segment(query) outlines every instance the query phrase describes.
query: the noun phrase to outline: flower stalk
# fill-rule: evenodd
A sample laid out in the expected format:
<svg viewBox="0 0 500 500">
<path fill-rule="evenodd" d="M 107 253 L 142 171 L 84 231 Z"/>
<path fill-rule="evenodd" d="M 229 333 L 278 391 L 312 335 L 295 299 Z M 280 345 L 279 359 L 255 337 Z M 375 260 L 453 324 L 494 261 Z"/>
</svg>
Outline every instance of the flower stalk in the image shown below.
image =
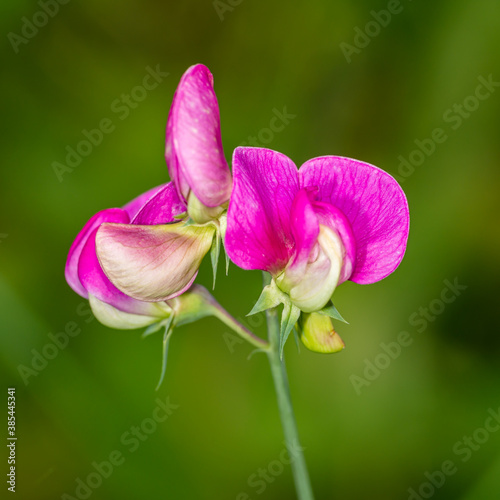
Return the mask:
<svg viewBox="0 0 500 500">
<path fill-rule="evenodd" d="M 285 439 L 285 443 L 290 456 L 293 476 L 297 494 L 299 500 L 314 500 L 314 497 L 307 468 L 300 444 L 297 426 L 291 401 L 287 374 L 284 362 L 280 358 L 280 326 L 276 307 L 266 311 L 268 334 L 270 348 L 267 352 L 276 393 L 279 411 Z M 267 273 L 263 273 L 264 277 L 264 286 L 269 285 L 271 278 Z"/>
<path fill-rule="evenodd" d="M 333 326 L 332 319 L 344 321 L 332 302 L 332 295 L 337 286 L 348 280 L 361 284 L 376 283 L 398 268 L 406 249 L 409 227 L 409 214 L 406 196 L 394 178 L 381 169 L 358 160 L 337 156 L 324 156 L 311 159 L 298 168 L 289 157 L 267 148 L 239 147 L 233 152 L 232 174 L 223 152 L 219 109 L 212 75 L 206 66 L 197 63 L 185 72 L 175 93 L 167 122 L 165 156 L 171 181 L 143 193 L 122 207 L 101 210 L 86 223 L 70 248 L 65 271 L 66 280 L 74 291 L 88 300 L 97 319 L 111 328 L 128 329 L 147 327 L 144 336 L 165 328 L 161 382 L 165 373 L 169 340 L 174 328 L 213 315 L 268 357 L 276 392 L 279 411 L 297 493 L 299 500 L 313 500 L 313 493 L 298 434 L 283 356 L 283 348 L 292 330 L 296 328 L 303 343 L 310 350 L 321 353 L 340 352 L 345 345 Z M 266 310 L 268 340 L 258 337 L 229 314 L 204 287 L 194 283 L 202 261 L 209 252 L 215 279 L 221 248 L 225 251 L 227 276 L 229 259 L 242 269 L 264 271 L 264 290 L 249 315 Z M 279 304 L 283 305 L 281 321 L 277 318 Z"/>
<path fill-rule="evenodd" d="M 258 349 L 268 353 L 271 348 L 270 343 L 254 334 L 240 323 L 232 316 L 212 297 L 212 301 L 211 314 L 232 329 L 235 333 Z"/>
</svg>

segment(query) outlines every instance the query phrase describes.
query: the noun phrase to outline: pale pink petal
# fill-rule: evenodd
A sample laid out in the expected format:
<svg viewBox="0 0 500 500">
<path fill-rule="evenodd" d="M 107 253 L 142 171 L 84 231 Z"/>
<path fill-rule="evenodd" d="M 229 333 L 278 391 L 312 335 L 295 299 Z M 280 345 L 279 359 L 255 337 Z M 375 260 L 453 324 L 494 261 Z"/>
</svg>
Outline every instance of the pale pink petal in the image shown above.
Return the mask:
<svg viewBox="0 0 500 500">
<path fill-rule="evenodd" d="M 111 328 L 120 329 L 131 329 L 142 328 L 150 325 L 168 317 L 172 312 L 165 302 L 151 303 L 147 303 L 153 315 L 136 314 L 120 310 L 107 303 L 101 301 L 96 297 L 89 293 L 89 302 L 93 313 L 99 322 Z"/>
<path fill-rule="evenodd" d="M 300 169 L 301 187 L 319 187 L 318 200 L 329 203 L 341 211 L 349 221 L 356 243 L 356 252 L 355 267 L 350 279 L 355 282 L 362 284 L 372 283 L 382 279 L 394 271 L 401 261 L 405 252 L 409 228 L 409 215 L 406 197 L 398 183 L 388 174 L 375 166 L 356 160 L 340 157 L 328 156 L 309 160 Z"/>
<path fill-rule="evenodd" d="M 239 147 L 234 152 L 233 163 L 234 184 L 228 211 L 227 227 L 225 246 L 228 255 L 235 264 L 244 269 L 258 269 L 268 271 L 273 274 L 277 274 L 286 266 L 294 251 L 294 241 L 290 219 L 293 201 L 299 189 L 297 169 L 294 163 L 285 155 L 268 149 Z"/>
<path fill-rule="evenodd" d="M 97 253 L 101 267 L 114 285 L 124 293 L 138 300 L 155 302 L 166 300 L 180 294 L 190 286 L 196 276 L 201 261 L 211 246 L 215 230 L 212 226 L 187 226 L 179 223 L 167 225 L 147 226 L 120 224 L 103 224 L 98 231 L 96 239 Z"/>
<path fill-rule="evenodd" d="M 89 294 L 119 310 L 132 314 L 150 316 L 156 316 L 156 310 L 155 304 L 139 301 L 132 298 L 126 295 L 116 288 L 109 280 L 102 270 L 96 255 L 96 247 L 95 242 L 96 234 L 99 228 L 95 228 L 89 236 L 80 256 L 78 267 L 78 275 L 81 283 Z"/>
</svg>

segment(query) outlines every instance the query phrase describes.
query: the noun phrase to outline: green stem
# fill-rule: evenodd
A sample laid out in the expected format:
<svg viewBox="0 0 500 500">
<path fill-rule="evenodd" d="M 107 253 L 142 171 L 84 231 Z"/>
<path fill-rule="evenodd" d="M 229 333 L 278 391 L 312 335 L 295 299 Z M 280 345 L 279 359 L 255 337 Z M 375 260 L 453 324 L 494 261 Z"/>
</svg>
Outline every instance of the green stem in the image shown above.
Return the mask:
<svg viewBox="0 0 500 500">
<path fill-rule="evenodd" d="M 229 327 L 242 338 L 250 343 L 257 348 L 266 352 L 268 352 L 270 348 L 269 342 L 259 337 L 246 328 L 233 317 L 221 306 L 214 300 L 212 314 Z"/>
<path fill-rule="evenodd" d="M 206 288 L 200 285 L 195 284 L 186 292 L 180 296 L 170 300 L 169 303 L 175 313 L 176 323 L 178 325 L 186 324 L 211 315 L 217 318 L 225 324 L 241 337 L 253 345 L 260 350 L 267 352 L 270 348 L 269 342 L 257 336 L 241 324 L 222 307 Z"/>
<path fill-rule="evenodd" d="M 277 307 L 266 311 L 268 331 L 268 336 L 270 344 L 270 348 L 267 353 L 269 360 L 277 397 L 280 416 L 284 433 L 286 446 L 289 453 L 294 480 L 297 493 L 299 500 L 314 500 L 312 489 L 307 468 L 300 444 L 299 440 L 298 431 L 291 401 L 288 380 L 285 365 L 280 359 L 279 348 L 280 331 L 277 313 Z M 264 272 L 264 287 L 270 283 L 270 277 Z"/>
</svg>

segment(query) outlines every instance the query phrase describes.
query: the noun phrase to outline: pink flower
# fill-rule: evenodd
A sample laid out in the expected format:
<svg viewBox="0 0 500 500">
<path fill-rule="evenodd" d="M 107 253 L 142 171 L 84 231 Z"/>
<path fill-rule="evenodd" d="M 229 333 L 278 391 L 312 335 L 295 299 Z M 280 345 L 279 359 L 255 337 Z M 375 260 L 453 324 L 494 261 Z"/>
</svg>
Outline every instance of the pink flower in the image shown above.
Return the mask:
<svg viewBox="0 0 500 500">
<path fill-rule="evenodd" d="M 155 216 L 156 221 L 166 223 L 174 220 L 175 215 L 184 211 L 184 206 L 177 197 L 174 186 L 170 183 L 155 188 L 139 196 L 121 208 L 113 208 L 100 211 L 87 222 L 74 241 L 70 249 L 66 263 L 65 274 L 66 280 L 73 290 L 84 298 L 88 298 L 95 314 L 102 323 L 115 328 L 137 328 L 151 324 L 169 315 L 170 308 L 164 303 L 150 303 L 136 300 L 122 292 L 114 286 L 103 271 L 96 254 L 96 235 L 100 227 L 109 225 L 111 229 L 118 225 L 130 224 L 135 225 L 142 223 L 151 211 L 152 207 L 162 203 L 162 210 L 158 211 Z"/>
<path fill-rule="evenodd" d="M 282 154 L 268 149 L 239 147 L 235 150 L 233 158 L 233 190 L 229 207 L 225 245 L 228 255 L 235 264 L 244 269 L 259 269 L 270 273 L 278 290 L 290 298 L 289 310 L 294 310 L 293 325 L 298 318 L 299 310 L 310 313 L 322 310 L 328 304 L 337 285 L 347 280 L 362 284 L 374 283 L 386 277 L 396 269 L 404 256 L 409 228 L 409 215 L 406 197 L 398 184 L 389 174 L 374 166 L 348 158 L 328 156 L 311 159 L 298 169 L 289 158 Z"/>
</svg>

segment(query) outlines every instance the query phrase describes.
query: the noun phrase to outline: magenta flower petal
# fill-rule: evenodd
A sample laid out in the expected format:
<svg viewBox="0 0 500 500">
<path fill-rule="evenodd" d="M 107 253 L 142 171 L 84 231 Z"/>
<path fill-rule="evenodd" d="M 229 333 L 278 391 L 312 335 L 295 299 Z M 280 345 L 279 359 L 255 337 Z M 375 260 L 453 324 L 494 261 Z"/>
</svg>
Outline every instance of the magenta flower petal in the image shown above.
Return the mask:
<svg viewBox="0 0 500 500">
<path fill-rule="evenodd" d="M 356 252 L 355 267 L 349 280 L 362 284 L 372 283 L 382 279 L 394 271 L 401 261 L 405 251 L 409 228 L 409 213 L 406 197 L 400 186 L 389 174 L 372 165 L 348 158 L 329 156 L 309 160 L 301 167 L 299 173 L 302 187 L 319 187 L 318 200 L 329 203 L 338 209 L 347 217 L 356 241 Z"/>
<path fill-rule="evenodd" d="M 90 236 L 103 222 L 129 223 L 129 219 L 128 215 L 124 210 L 117 208 L 113 208 L 100 211 L 89 220 L 77 236 L 71 246 L 69 251 L 65 269 L 65 277 L 67 282 L 74 291 L 84 298 L 88 298 L 88 294 L 86 289 L 81 283 L 78 272 L 78 264 L 82 251 Z"/>
<path fill-rule="evenodd" d="M 166 159 L 171 178 L 177 187 L 180 197 L 186 204 L 191 190 L 202 203 L 209 207 L 215 207 L 224 203 L 229 199 L 231 191 L 231 174 L 224 156 L 221 137 L 219 107 L 213 87 L 213 77 L 206 66 L 199 64 L 189 68 L 182 77 L 174 96 L 168 120 L 166 134 Z"/>
<path fill-rule="evenodd" d="M 170 223 L 175 221 L 176 216 L 186 211 L 185 205 L 179 198 L 174 184 L 171 182 L 156 189 L 154 194 L 138 211 L 131 223 L 137 225 L 153 225 Z"/>
<path fill-rule="evenodd" d="M 149 316 L 155 316 L 157 312 L 154 304 L 138 301 L 126 295 L 117 289 L 109 280 L 102 270 L 96 255 L 96 246 L 95 242 L 96 234 L 99 228 L 94 228 L 82 250 L 78 264 L 78 275 L 81 283 L 88 293 L 103 302 L 115 308 L 128 313 Z"/>
<path fill-rule="evenodd" d="M 244 269 L 258 269 L 268 271 L 272 274 L 279 273 L 286 265 L 293 254 L 294 240 L 291 226 L 290 215 L 293 201 L 299 189 L 298 173 L 295 164 L 285 155 L 268 149 L 239 147 L 233 153 L 233 168 L 234 182 L 228 213 L 225 247 L 230 258 L 235 264 Z"/>
<path fill-rule="evenodd" d="M 305 188 L 299 191 L 292 204 L 291 215 L 292 233 L 295 244 L 295 255 L 293 261 L 290 263 L 289 270 L 301 268 L 303 273 L 307 265 L 309 258 L 313 249 L 316 244 L 319 233 L 319 222 L 310 199 L 310 195 Z"/>
<path fill-rule="evenodd" d="M 128 213 L 131 220 L 136 216 L 138 212 L 147 202 L 168 184 L 162 184 L 151 189 L 143 193 L 126 204 L 122 208 Z"/>
<path fill-rule="evenodd" d="M 179 224 L 144 226 L 125 224 L 103 224 L 98 230 L 96 240 L 97 254 L 102 268 L 107 276 L 116 287 L 124 293 L 138 300 L 154 302 L 166 300 L 179 295 L 191 285 L 197 273 L 201 261 L 210 248 L 215 231 L 214 226 L 198 226 Z"/>
</svg>

